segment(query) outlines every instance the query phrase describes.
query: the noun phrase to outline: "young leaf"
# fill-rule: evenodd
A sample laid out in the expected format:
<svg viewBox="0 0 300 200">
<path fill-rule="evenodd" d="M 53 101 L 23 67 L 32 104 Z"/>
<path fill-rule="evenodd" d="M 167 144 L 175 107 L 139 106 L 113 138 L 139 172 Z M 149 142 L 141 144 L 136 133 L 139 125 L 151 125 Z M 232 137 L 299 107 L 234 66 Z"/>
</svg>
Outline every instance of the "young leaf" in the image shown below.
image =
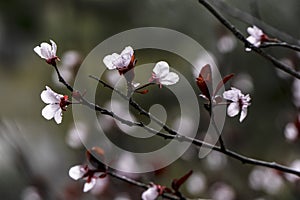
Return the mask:
<svg viewBox="0 0 300 200">
<path fill-rule="evenodd" d="M 172 188 L 176 191 L 174 192 L 178 192 L 179 189 L 184 182 L 190 177 L 193 172 L 191 169 L 189 172 L 180 178 L 178 179 L 174 179 L 172 182 Z"/>
<path fill-rule="evenodd" d="M 224 77 L 223 78 L 218 84 L 214 92 L 213 96 L 215 96 L 219 90 L 220 90 L 222 86 L 226 84 L 226 82 L 228 82 L 232 77 L 233 79 L 234 74 L 230 74 L 228 75 L 227 75 Z"/>
<path fill-rule="evenodd" d="M 203 95 L 207 97 L 209 99 L 211 99 L 210 91 L 212 91 L 212 76 L 211 67 L 208 63 L 207 65 L 203 66 L 201 70 L 198 78 L 196 78 L 196 82 L 199 88 Z"/>
</svg>

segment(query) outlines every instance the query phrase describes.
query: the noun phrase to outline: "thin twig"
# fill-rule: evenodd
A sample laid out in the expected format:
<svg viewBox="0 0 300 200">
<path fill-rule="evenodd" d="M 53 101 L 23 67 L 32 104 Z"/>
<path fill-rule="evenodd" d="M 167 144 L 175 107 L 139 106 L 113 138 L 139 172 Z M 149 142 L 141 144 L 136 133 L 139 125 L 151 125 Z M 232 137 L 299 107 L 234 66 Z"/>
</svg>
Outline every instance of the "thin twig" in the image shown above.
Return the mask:
<svg viewBox="0 0 300 200">
<path fill-rule="evenodd" d="M 225 153 L 226 149 L 225 144 L 222 138 L 221 132 L 219 130 L 214 119 L 214 115 L 213 112 L 214 111 L 210 112 L 210 116 L 212 123 L 212 124 L 214 128 L 217 133 L 218 137 L 218 140 L 220 144 L 220 147 Z"/>
<path fill-rule="evenodd" d="M 209 4 L 207 0 L 198 0 L 200 4 L 201 4 L 213 15 L 218 19 L 220 23 L 221 23 L 229 30 L 241 41 L 245 44 L 245 46 L 250 48 L 255 52 L 271 62 L 274 66 L 299 79 L 300 79 L 300 73 L 294 70 L 291 66 L 287 65 L 286 64 L 279 61 L 275 58 L 261 49 L 252 45 L 252 44 L 248 42 L 241 32 L 240 30 L 239 30 L 232 24 L 220 14 L 217 10 L 212 7 L 210 3 Z"/>
<path fill-rule="evenodd" d="M 278 46 L 288 48 L 293 50 L 298 51 L 300 52 L 300 46 L 289 44 L 285 42 L 265 42 L 259 46 L 262 48 L 273 47 Z"/>
<path fill-rule="evenodd" d="M 130 105 L 138 111 L 140 115 L 143 115 L 148 117 L 170 134 L 171 134 L 175 135 L 176 133 L 177 132 L 162 122 L 150 113 L 145 110 L 136 102 L 132 99 L 133 98 L 128 97 L 118 90 L 119 89 L 114 88 L 105 82 L 98 78 L 92 75 L 89 75 L 89 77 L 94 79 L 95 80 L 96 80 L 103 85 L 103 86 L 108 88 L 114 91 L 124 99 L 128 101 L 129 101 Z"/>
<path fill-rule="evenodd" d="M 146 189 L 150 188 L 151 186 L 150 184 L 146 184 L 132 179 L 125 176 L 112 171 L 108 171 L 107 174 L 122 181 L 126 182 L 132 185 L 134 185 L 141 188 Z M 167 199 L 176 200 L 187 200 L 187 198 L 181 197 L 180 197 L 167 193 L 164 192 L 161 196 Z"/>
</svg>

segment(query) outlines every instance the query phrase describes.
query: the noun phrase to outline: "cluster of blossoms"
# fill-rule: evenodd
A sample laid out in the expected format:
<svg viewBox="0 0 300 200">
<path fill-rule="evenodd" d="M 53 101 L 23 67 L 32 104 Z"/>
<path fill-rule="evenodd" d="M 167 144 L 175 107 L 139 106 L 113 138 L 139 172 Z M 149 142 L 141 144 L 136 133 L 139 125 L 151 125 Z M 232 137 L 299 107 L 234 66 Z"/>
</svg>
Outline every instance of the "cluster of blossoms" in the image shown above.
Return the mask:
<svg viewBox="0 0 300 200">
<path fill-rule="evenodd" d="M 131 46 L 127 46 L 121 53 L 121 54 L 114 53 L 110 55 L 105 56 L 103 60 L 104 63 L 109 70 L 118 70 L 118 71 L 120 75 L 124 75 L 127 81 L 131 83 L 132 83 L 134 76 L 134 69 L 136 62 L 133 49 Z M 152 76 L 149 80 L 149 82 L 159 84 L 160 88 L 163 85 L 171 85 L 175 84 L 179 81 L 179 77 L 176 73 L 172 72 L 170 72 L 170 68 L 168 63 L 164 61 L 157 62 L 153 70 Z M 138 84 L 133 84 L 136 85 L 140 85 Z"/>
<path fill-rule="evenodd" d="M 203 66 L 200 72 L 198 77 L 196 78 L 196 82 L 199 88 L 202 93 L 200 96 L 208 101 L 208 109 L 211 109 L 211 106 L 221 104 L 223 99 L 230 101 L 228 106 L 227 111 L 228 116 L 233 117 L 239 114 L 240 112 L 240 117 L 239 121 L 242 122 L 245 118 L 246 117 L 248 112 L 247 111 L 248 107 L 251 103 L 250 102 L 251 98 L 250 98 L 249 94 L 245 95 L 238 89 L 237 89 L 233 87 L 229 90 L 224 92 L 223 94 L 223 98 L 219 95 L 217 95 L 218 92 L 225 83 L 231 79 L 234 75 L 230 74 L 226 76 L 218 83 L 217 87 L 213 90 L 212 81 L 212 71 L 210 65 L 206 64 L 208 65 Z"/>
<path fill-rule="evenodd" d="M 108 70 L 118 70 L 119 74 L 124 76 L 130 85 L 135 88 L 139 86 L 139 83 L 133 83 L 134 75 L 134 69 L 136 62 L 133 48 L 128 45 L 120 54 L 114 53 L 104 57 L 103 62 Z M 41 97 L 44 102 L 48 104 L 42 111 L 42 115 L 49 120 L 53 118 L 57 124 L 60 124 L 62 120 L 62 111 L 66 111 L 67 106 L 72 103 L 68 99 L 68 95 L 62 95 L 55 92 L 46 85 L 46 90 L 42 92 Z M 232 102 L 228 107 L 228 115 L 231 117 L 235 116 L 239 113 L 241 113 L 240 122 L 244 120 L 247 114 L 247 108 L 250 104 L 251 98 L 247 95 L 242 94 L 241 91 L 235 88 L 230 88 L 232 89 L 223 93 L 223 98 Z M 211 69 L 209 65 L 205 65 L 202 69 L 196 82 L 202 93 L 202 97 L 217 103 L 220 101 L 220 96 L 216 94 L 223 84 L 224 84 L 234 75 L 229 75 L 223 78 L 222 83 L 219 84 L 211 97 L 210 93 L 212 89 L 211 86 L 212 84 Z M 170 67 L 168 63 L 164 61 L 160 61 L 155 64 L 152 74 L 149 80 L 149 83 L 159 84 L 160 88 L 164 85 L 166 86 L 176 84 L 179 80 L 179 76 L 174 72 L 170 72 Z M 56 67 L 56 60 L 60 59 L 56 56 L 57 46 L 54 41 L 50 40 L 51 45 L 44 42 L 39 46 L 35 46 L 34 50 L 41 58 L 45 59 L 47 63 Z M 260 39 L 266 37 L 256 26 L 248 28 L 248 32 L 252 35 L 248 37 L 247 40 L 255 45 L 258 44 L 258 35 L 260 35 Z"/>
<path fill-rule="evenodd" d="M 213 91 L 212 86 L 212 75 L 210 66 L 206 65 L 202 69 L 196 81 L 197 85 L 203 94 L 199 95 L 208 100 L 210 108 L 215 105 L 220 104 L 223 100 L 230 101 L 227 109 L 227 113 L 230 117 L 234 117 L 240 113 L 240 117 L 239 121 L 242 122 L 247 115 L 247 109 L 250 104 L 251 99 L 249 94 L 245 95 L 238 89 L 232 87 L 230 90 L 224 92 L 222 96 L 216 94 L 225 83 L 233 77 L 233 74 L 225 76 Z M 120 75 L 124 76 L 127 82 L 128 86 L 136 90 L 139 84 L 133 82 L 135 76 L 134 71 L 136 61 L 133 48 L 128 45 L 120 54 L 116 53 L 111 54 L 104 57 L 103 62 L 108 70 L 117 70 Z M 88 158 L 93 167 L 86 165 L 77 165 L 70 168 L 69 175 L 72 179 L 77 180 L 82 179 L 86 181 L 83 188 L 83 192 L 88 192 L 95 186 L 98 179 L 104 178 L 107 174 L 107 166 L 99 164 L 89 151 L 88 154 Z M 41 94 L 42 101 L 47 104 L 42 111 L 42 116 L 48 120 L 54 119 L 57 124 L 62 123 L 62 114 L 72 102 L 68 101 L 68 96 L 56 93 L 50 87 L 46 86 L 46 89 Z M 160 87 L 176 84 L 179 80 L 179 75 L 174 72 L 170 72 L 170 65 L 165 61 L 158 61 L 155 65 L 152 71 L 152 74 L 146 86 L 149 84 L 156 84 Z M 174 179 L 172 183 L 172 189 L 163 186 L 152 184 L 147 190 L 142 193 L 141 198 L 144 200 L 154 200 L 165 192 L 168 192 L 174 194 L 180 194 L 179 189 L 181 185 L 185 182 L 192 173 L 191 171 L 179 179 Z M 34 48 L 35 52 L 50 65 L 54 66 L 57 72 L 56 64 L 56 60 L 60 60 L 56 54 L 57 48 L 56 42 L 50 40 L 51 45 L 44 42 Z M 259 43 L 250 38 L 249 41 L 256 42 L 254 45 Z M 72 96 L 77 100 L 75 91 Z M 98 149 L 98 153 L 102 154 L 103 152 Z"/>
</svg>

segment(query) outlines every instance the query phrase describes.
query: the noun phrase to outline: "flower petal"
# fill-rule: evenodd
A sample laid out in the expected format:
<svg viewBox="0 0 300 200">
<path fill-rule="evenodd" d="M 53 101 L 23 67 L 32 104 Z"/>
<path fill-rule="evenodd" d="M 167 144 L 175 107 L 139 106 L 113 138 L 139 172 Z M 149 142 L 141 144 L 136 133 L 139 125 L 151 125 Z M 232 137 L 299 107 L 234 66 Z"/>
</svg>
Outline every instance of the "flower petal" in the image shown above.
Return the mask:
<svg viewBox="0 0 300 200">
<path fill-rule="evenodd" d="M 84 187 L 83 192 L 87 192 L 92 189 L 95 185 L 97 180 L 95 179 L 97 178 L 92 177 L 94 178 L 91 178 L 90 182 L 86 182 L 84 185 Z"/>
<path fill-rule="evenodd" d="M 49 104 L 58 103 L 60 102 L 60 98 L 64 97 L 62 96 L 64 95 L 58 94 L 51 89 L 50 87 L 46 86 L 46 90 L 42 91 L 41 96 L 42 101 L 45 103 Z"/>
<path fill-rule="evenodd" d="M 79 165 L 78 165 L 71 167 L 69 171 L 69 175 L 72 179 L 77 180 L 81 179 L 87 171 L 88 170 L 85 170 L 83 166 Z"/>
<path fill-rule="evenodd" d="M 153 186 L 147 189 L 147 190 L 142 193 L 142 200 L 154 200 L 158 197 L 159 193 L 157 190 L 157 187 L 155 186 Z"/>
<path fill-rule="evenodd" d="M 134 51 L 132 47 L 130 46 L 126 47 L 121 53 L 121 55 L 128 54 L 130 57 L 131 58 L 134 53 Z"/>
<path fill-rule="evenodd" d="M 113 63 L 119 56 L 118 54 L 114 53 L 112 55 L 108 55 L 104 57 L 103 61 L 107 68 L 110 70 L 116 69 L 116 67 Z"/>
<path fill-rule="evenodd" d="M 51 48 L 52 48 L 50 45 L 50 44 L 44 42 L 42 43 L 41 44 L 41 55 L 46 59 L 48 59 L 52 58 L 51 52 Z"/>
<path fill-rule="evenodd" d="M 56 57 L 57 46 L 55 42 L 52 40 L 50 40 L 51 44 L 52 44 L 52 48 L 51 53 L 52 53 L 51 57 Z"/>
<path fill-rule="evenodd" d="M 252 44 L 253 44 L 257 43 L 257 39 L 252 36 L 248 36 L 250 37 L 247 37 L 247 41 Z"/>
<path fill-rule="evenodd" d="M 54 119 L 58 125 L 59 124 L 62 122 L 62 110 L 59 106 L 59 108 L 56 112 L 54 116 Z"/>
<path fill-rule="evenodd" d="M 242 122 L 245 118 L 247 115 L 247 107 L 246 106 L 242 108 L 239 121 Z"/>
<path fill-rule="evenodd" d="M 52 119 L 60 108 L 59 105 L 60 104 L 50 104 L 46 106 L 45 106 L 42 111 L 42 116 L 48 120 Z"/>
<path fill-rule="evenodd" d="M 240 110 L 239 103 L 237 102 L 234 102 L 230 103 L 230 104 L 227 109 L 227 112 L 228 116 L 232 117 L 236 116 L 239 112 Z"/>
<path fill-rule="evenodd" d="M 163 77 L 167 75 L 169 72 L 169 67 L 168 63 L 164 61 L 161 61 L 157 63 L 156 64 L 153 70 L 153 71 L 156 75 L 157 78 Z"/>
<path fill-rule="evenodd" d="M 225 91 L 223 94 L 223 98 L 229 100 L 234 101 L 232 102 L 237 102 L 239 98 L 239 93 L 240 95 L 241 91 L 237 89 L 232 87 L 231 90 Z"/>
<path fill-rule="evenodd" d="M 36 46 L 34 49 L 34 50 L 41 58 L 46 59 L 41 53 L 41 49 L 40 46 Z"/>
<path fill-rule="evenodd" d="M 122 55 L 117 58 L 111 63 L 118 69 L 123 68 L 128 66 L 129 65 L 131 60 L 131 56 L 129 54 L 125 54 L 123 55 Z"/>
<path fill-rule="evenodd" d="M 179 81 L 179 77 L 176 73 L 172 72 L 171 72 L 167 74 L 167 76 L 161 79 L 160 82 L 162 85 L 172 85 L 178 82 Z"/>
</svg>

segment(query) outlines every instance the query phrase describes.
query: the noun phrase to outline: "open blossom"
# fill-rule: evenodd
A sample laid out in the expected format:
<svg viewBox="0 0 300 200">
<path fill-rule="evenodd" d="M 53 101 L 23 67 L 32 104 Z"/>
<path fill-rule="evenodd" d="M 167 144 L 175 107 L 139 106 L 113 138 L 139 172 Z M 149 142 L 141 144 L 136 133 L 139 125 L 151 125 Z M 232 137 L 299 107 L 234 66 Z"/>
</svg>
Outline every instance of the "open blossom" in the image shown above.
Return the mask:
<svg viewBox="0 0 300 200">
<path fill-rule="evenodd" d="M 172 85 L 178 82 L 179 81 L 179 77 L 176 73 L 172 72 L 169 71 L 169 67 L 168 63 L 164 61 L 157 62 L 153 70 L 152 77 L 150 78 L 150 82 L 155 82 L 161 85 Z"/>
<path fill-rule="evenodd" d="M 42 116 L 48 120 L 54 118 L 57 124 L 60 124 L 62 120 L 62 111 L 66 111 L 66 107 L 71 103 L 68 100 L 68 96 L 66 95 L 57 94 L 57 93 L 47 86 L 46 85 L 46 90 L 44 90 L 41 94 L 41 98 L 44 103 L 48 104 L 42 111 Z"/>
<path fill-rule="evenodd" d="M 250 104 L 250 101 L 251 99 L 248 93 L 247 95 L 242 94 L 240 90 L 233 87 L 232 86 L 231 90 L 225 91 L 223 94 L 223 98 L 231 101 L 227 109 L 227 114 L 231 117 L 233 117 L 239 114 L 240 112 L 240 117 L 239 121 L 242 122 L 245 118 L 247 115 L 247 109 Z"/>
<path fill-rule="evenodd" d="M 132 68 L 134 64 L 134 52 L 131 46 L 127 46 L 121 53 L 121 54 L 114 53 L 110 55 L 105 56 L 103 60 L 104 63 L 109 70 L 111 70 L 115 69 L 119 70 L 120 74 L 123 74 L 127 72 L 128 71 L 124 72 L 121 70 L 124 70 L 128 68 L 132 65 L 131 69 Z"/>
<path fill-rule="evenodd" d="M 145 191 L 142 194 L 142 200 L 155 200 L 159 195 L 159 191 L 156 185 L 153 186 L 149 188 Z"/>
<path fill-rule="evenodd" d="M 41 58 L 46 60 L 47 63 L 52 64 L 56 59 L 60 59 L 56 56 L 57 47 L 56 43 L 52 40 L 50 40 L 51 44 L 51 45 L 45 42 L 41 43 L 41 45 L 34 48 L 34 50 Z"/>
<path fill-rule="evenodd" d="M 262 30 L 255 26 L 251 27 L 249 27 L 247 28 L 247 32 L 248 32 L 250 36 L 247 37 L 247 41 L 253 45 L 253 46 L 258 47 L 262 44 L 260 43 L 264 41 L 268 38 L 267 37 L 263 32 Z M 246 48 L 246 51 L 251 51 L 251 49 L 250 48 Z"/>
<path fill-rule="evenodd" d="M 84 179 L 86 180 L 86 183 L 84 185 L 83 192 L 87 192 L 91 190 L 96 184 L 98 178 L 100 178 L 102 173 L 98 172 L 94 170 L 89 169 L 87 165 L 77 165 L 72 167 L 71 167 L 69 171 L 69 176 L 73 179 L 75 180 Z"/>
</svg>

